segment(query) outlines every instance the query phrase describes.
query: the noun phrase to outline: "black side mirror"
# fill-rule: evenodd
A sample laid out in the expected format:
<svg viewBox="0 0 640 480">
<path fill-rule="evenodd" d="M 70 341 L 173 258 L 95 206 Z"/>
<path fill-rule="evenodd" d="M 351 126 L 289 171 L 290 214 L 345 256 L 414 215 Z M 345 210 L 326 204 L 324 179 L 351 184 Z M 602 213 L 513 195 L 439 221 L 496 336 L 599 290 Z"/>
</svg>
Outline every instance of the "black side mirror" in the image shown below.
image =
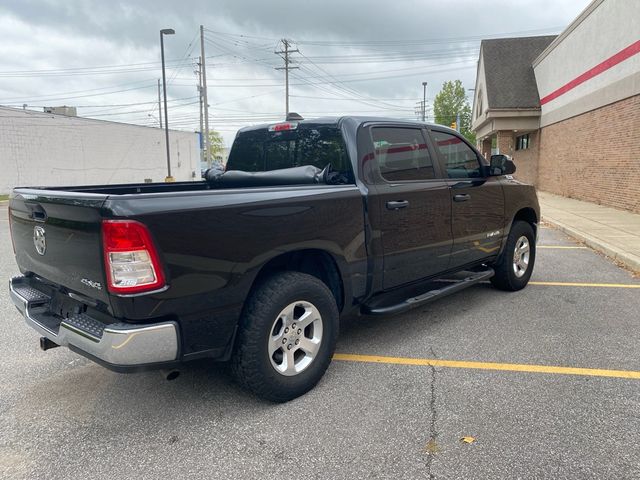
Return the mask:
<svg viewBox="0 0 640 480">
<path fill-rule="evenodd" d="M 510 175 L 516 172 L 516 166 L 509 156 L 503 154 L 491 155 L 490 166 L 490 175 L 495 176 L 506 175 Z"/>
</svg>

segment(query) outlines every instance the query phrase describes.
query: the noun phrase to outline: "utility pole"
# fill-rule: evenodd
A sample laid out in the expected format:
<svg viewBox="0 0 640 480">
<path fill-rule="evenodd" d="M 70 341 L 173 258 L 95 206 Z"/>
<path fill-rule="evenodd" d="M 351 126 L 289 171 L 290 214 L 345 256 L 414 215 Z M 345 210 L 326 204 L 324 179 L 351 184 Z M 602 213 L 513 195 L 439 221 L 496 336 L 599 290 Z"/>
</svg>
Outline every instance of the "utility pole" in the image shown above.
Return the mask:
<svg viewBox="0 0 640 480">
<path fill-rule="evenodd" d="M 423 88 L 423 93 L 422 112 L 422 122 L 425 122 L 426 118 L 426 96 L 427 82 L 425 81 L 426 82 L 422 82 Z"/>
<path fill-rule="evenodd" d="M 208 107 L 207 89 L 205 53 L 204 42 L 204 30 L 203 25 L 200 25 L 201 55 L 201 65 L 202 81 L 201 79 L 202 87 L 202 95 L 204 111 L 204 125 L 205 157 L 204 157 L 208 167 L 211 167 L 210 150 L 209 128 Z"/>
<path fill-rule="evenodd" d="M 160 32 L 160 41 L 161 49 L 162 69 L 163 92 L 165 125 L 165 138 L 167 162 L 167 175 L 164 182 L 173 182 L 174 180 L 171 174 L 170 151 L 168 124 L 167 92 L 164 50 L 164 43 L 163 39 L 164 35 L 174 35 L 176 32 L 172 29 L 162 29 Z"/>
<path fill-rule="evenodd" d="M 198 63 L 197 62 L 198 68 L 197 72 L 198 78 L 199 107 L 199 121 L 200 129 L 199 127 L 200 137 L 200 161 L 203 162 L 204 161 L 203 136 L 204 135 L 203 128 L 203 98 L 202 75 L 202 59 L 200 56 Z"/>
<path fill-rule="evenodd" d="M 300 68 L 290 66 L 291 61 L 288 54 L 298 52 L 300 51 L 298 49 L 292 50 L 288 49 L 291 45 L 287 39 L 281 39 L 284 46 L 284 50 L 273 52 L 283 57 L 284 63 L 284 67 L 276 67 L 275 70 L 285 70 L 285 92 L 286 104 L 285 119 L 289 112 L 289 70 Z"/>
<path fill-rule="evenodd" d="M 159 126 L 161 130 L 163 127 L 162 122 L 162 118 L 161 97 L 161 81 L 159 78 L 157 81 L 158 101 L 158 106 Z"/>
</svg>

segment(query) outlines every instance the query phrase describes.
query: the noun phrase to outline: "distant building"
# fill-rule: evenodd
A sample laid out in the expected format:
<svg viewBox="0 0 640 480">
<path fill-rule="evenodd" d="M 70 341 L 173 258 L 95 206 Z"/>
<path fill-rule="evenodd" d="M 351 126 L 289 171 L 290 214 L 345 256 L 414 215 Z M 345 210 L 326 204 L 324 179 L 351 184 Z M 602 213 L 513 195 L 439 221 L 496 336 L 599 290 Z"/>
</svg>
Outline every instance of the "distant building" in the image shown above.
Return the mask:
<svg viewBox="0 0 640 480">
<path fill-rule="evenodd" d="M 621 0 L 594 0 L 559 36 L 551 36 L 486 40 L 481 42 L 471 127 L 476 133 L 480 150 L 485 154 L 504 153 L 512 156 L 517 166 L 516 177 L 534 184 L 541 190 L 624 209 L 640 212 L 640 2 Z"/>
<path fill-rule="evenodd" d="M 121 123 L 90 119 L 73 116 L 4 107 L 0 108 L 0 194 L 8 193 L 14 186 L 49 186 L 128 183 L 151 181 L 162 182 L 167 174 L 166 153 L 164 131 L 160 129 Z M 194 133 L 170 130 L 171 172 L 176 181 L 200 179 L 198 135 Z"/>
<path fill-rule="evenodd" d="M 492 153 L 505 153 L 516 158 L 519 177 L 536 184 L 536 174 L 533 170 L 537 162 L 541 108 L 532 62 L 547 48 L 556 37 L 552 36 L 482 40 L 481 45 L 472 118 L 472 128 L 475 132 L 483 154 L 488 156 Z M 517 142 L 522 142 L 523 137 L 527 139 L 528 145 L 516 152 Z"/>
</svg>

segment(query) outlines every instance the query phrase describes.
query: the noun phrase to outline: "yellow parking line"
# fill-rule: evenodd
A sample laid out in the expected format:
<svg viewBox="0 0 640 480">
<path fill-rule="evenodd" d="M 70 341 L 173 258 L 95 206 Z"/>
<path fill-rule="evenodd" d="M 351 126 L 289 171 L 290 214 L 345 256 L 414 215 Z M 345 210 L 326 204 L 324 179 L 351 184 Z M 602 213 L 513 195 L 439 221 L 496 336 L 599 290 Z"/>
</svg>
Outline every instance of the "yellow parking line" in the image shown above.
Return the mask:
<svg viewBox="0 0 640 480">
<path fill-rule="evenodd" d="M 337 353 L 333 355 L 333 360 L 366 363 L 376 363 L 400 365 L 425 366 L 470 369 L 492 370 L 534 373 L 606 377 L 630 379 L 640 379 L 640 371 L 618 370 L 599 369 L 553 366 L 525 364 L 519 364 L 484 362 L 413 358 L 380 356 Z"/>
<path fill-rule="evenodd" d="M 549 245 L 537 245 L 536 248 L 539 249 L 587 249 L 587 247 L 583 246 L 569 246 Z"/>
<path fill-rule="evenodd" d="M 640 284 L 628 284 L 606 283 L 595 283 L 573 282 L 533 281 L 528 282 L 530 285 L 553 286 L 583 287 L 613 288 L 619 288 L 640 289 Z"/>
</svg>

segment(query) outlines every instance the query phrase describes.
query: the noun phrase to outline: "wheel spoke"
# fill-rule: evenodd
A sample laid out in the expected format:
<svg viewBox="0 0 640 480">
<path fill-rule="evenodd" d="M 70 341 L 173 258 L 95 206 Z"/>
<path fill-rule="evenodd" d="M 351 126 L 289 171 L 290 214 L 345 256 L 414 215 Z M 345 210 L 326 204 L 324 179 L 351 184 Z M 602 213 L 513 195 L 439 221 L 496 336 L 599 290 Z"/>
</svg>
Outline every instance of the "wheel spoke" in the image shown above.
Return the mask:
<svg viewBox="0 0 640 480">
<path fill-rule="evenodd" d="M 283 350 L 284 354 L 283 357 L 283 362 L 281 366 L 283 370 L 283 373 L 287 374 L 291 374 L 295 373 L 295 366 L 294 351 L 293 349 L 289 350 L 285 348 Z"/>
<path fill-rule="evenodd" d="M 296 324 L 303 329 L 307 327 L 311 323 L 316 320 L 320 317 L 319 312 L 315 308 L 311 306 L 307 306 L 304 313 L 302 314 L 300 318 L 296 320 Z"/>
<path fill-rule="evenodd" d="M 283 333 L 284 329 L 279 335 L 275 336 L 271 336 L 269 342 L 268 346 L 269 356 L 273 356 L 273 353 L 283 346 L 282 341 L 283 337 Z"/>
<path fill-rule="evenodd" d="M 282 311 L 279 317 L 283 319 L 284 326 L 285 325 L 290 325 L 294 318 L 294 314 L 295 304 L 290 304 Z"/>
<path fill-rule="evenodd" d="M 316 357 L 315 356 L 319 348 L 320 342 L 321 341 L 313 339 L 305 338 L 301 338 L 298 347 L 301 349 L 307 354 L 312 357 Z"/>
</svg>

